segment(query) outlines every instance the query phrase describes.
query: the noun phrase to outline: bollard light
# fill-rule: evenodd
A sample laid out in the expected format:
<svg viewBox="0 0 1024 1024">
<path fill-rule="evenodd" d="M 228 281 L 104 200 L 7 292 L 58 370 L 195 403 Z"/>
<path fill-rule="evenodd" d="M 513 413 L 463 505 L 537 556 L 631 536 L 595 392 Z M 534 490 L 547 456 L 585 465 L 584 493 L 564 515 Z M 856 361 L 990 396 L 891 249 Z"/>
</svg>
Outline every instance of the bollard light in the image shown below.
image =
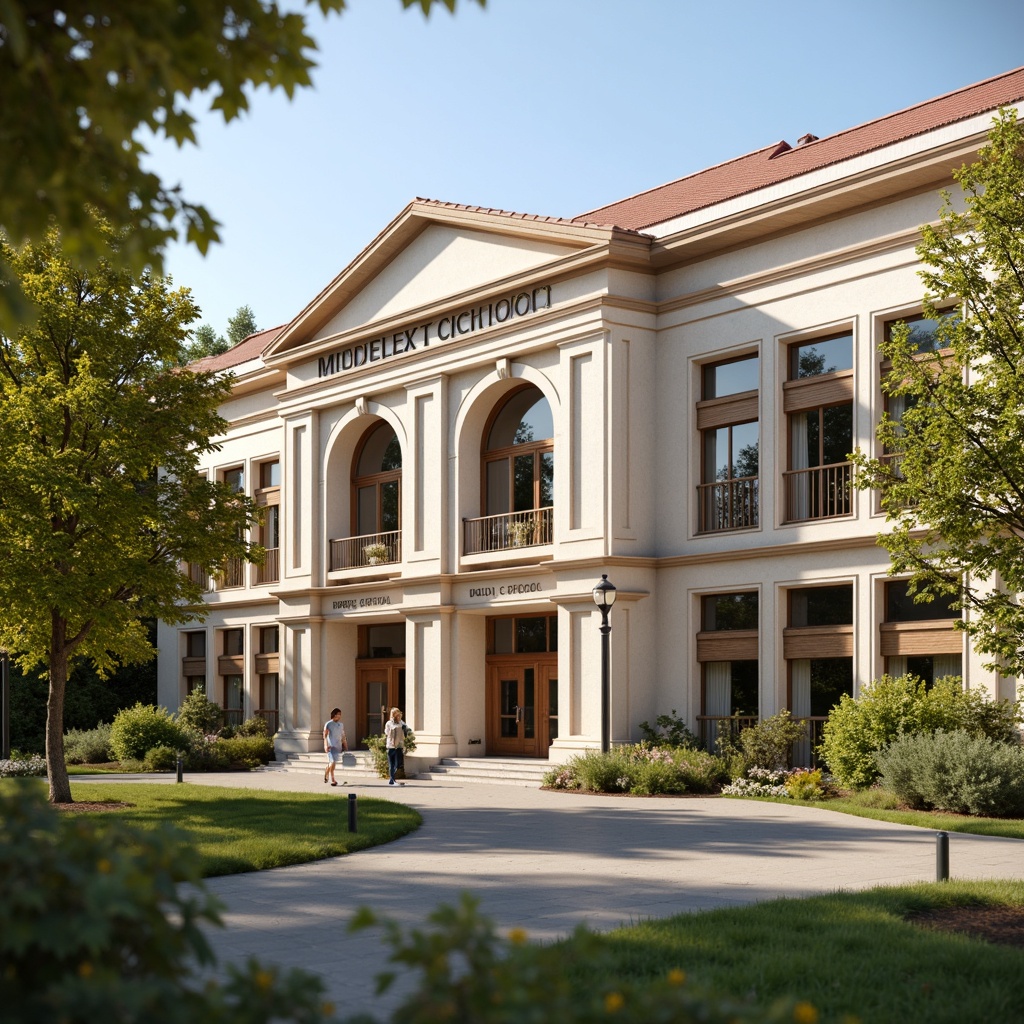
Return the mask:
<svg viewBox="0 0 1024 1024">
<path fill-rule="evenodd" d="M 355 833 L 358 831 L 357 826 L 357 793 L 348 793 L 348 832 Z"/>
<path fill-rule="evenodd" d="M 947 832 L 938 832 L 936 835 L 936 881 L 947 881 L 949 878 L 949 838 Z"/>
<path fill-rule="evenodd" d="M 183 783 L 183 757 L 179 752 L 176 762 L 176 783 Z"/>
</svg>

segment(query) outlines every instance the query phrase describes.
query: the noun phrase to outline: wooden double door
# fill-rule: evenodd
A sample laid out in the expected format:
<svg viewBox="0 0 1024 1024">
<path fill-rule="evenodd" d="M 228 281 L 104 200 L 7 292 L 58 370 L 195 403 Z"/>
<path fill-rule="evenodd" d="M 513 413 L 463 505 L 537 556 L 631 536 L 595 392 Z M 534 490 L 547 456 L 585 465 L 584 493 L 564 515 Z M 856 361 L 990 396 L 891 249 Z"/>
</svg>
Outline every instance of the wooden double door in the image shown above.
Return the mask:
<svg viewBox="0 0 1024 1024">
<path fill-rule="evenodd" d="M 405 658 L 389 659 L 371 659 L 356 661 L 356 706 L 357 728 L 355 737 L 351 740 L 353 746 L 365 748 L 364 738 L 374 735 L 382 735 L 384 724 L 388 719 L 391 707 L 399 707 L 405 715 Z"/>
<path fill-rule="evenodd" d="M 558 735 L 558 712 L 557 655 L 541 655 L 492 657 L 488 659 L 487 706 L 487 753 L 495 755 L 547 758 L 549 745 Z"/>
</svg>

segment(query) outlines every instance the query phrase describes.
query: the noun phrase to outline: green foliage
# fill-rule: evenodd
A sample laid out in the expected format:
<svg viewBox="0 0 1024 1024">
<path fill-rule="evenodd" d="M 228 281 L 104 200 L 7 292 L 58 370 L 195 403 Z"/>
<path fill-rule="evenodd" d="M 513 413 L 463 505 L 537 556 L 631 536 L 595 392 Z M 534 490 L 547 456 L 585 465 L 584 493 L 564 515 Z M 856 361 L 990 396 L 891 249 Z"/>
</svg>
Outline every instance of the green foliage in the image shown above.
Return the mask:
<svg viewBox="0 0 1024 1024">
<path fill-rule="evenodd" d="M 1012 108 L 1000 111 L 978 160 L 954 173 L 966 206 L 961 214 L 947 193 L 938 226 L 924 226 L 917 252 L 924 267 L 925 315 L 938 319 L 945 309 L 957 311 L 939 327 L 939 353 L 921 358 L 905 325 L 880 347 L 893 366 L 882 385 L 888 395 L 904 397 L 907 408 L 898 421 L 885 414 L 878 430 L 878 440 L 893 457 L 882 460 L 856 455 L 858 486 L 879 488 L 889 528 L 879 539 L 890 554 L 893 572 L 910 576 L 912 590 L 922 596 L 951 595 L 971 610 L 959 627 L 967 630 L 975 649 L 990 656 L 990 666 L 1005 674 L 1024 675 L 1024 607 L 1017 598 L 1024 589 L 1024 449 L 1019 440 L 1024 407 L 1024 201 L 1024 130 Z"/>
<path fill-rule="evenodd" d="M 1012 742 L 1016 740 L 1015 722 L 1019 720 L 1020 706 L 1013 702 L 988 702 L 980 691 L 965 691 L 956 676 L 938 680 L 930 690 L 913 674 L 897 677 L 883 676 L 864 689 L 856 699 L 844 694 L 825 722 L 820 753 L 841 787 L 860 788 L 871 785 L 879 776 L 876 753 L 901 735 L 933 732 L 939 729 L 950 731 L 961 730 L 999 742 Z"/>
<path fill-rule="evenodd" d="M 170 746 L 162 744 L 151 748 L 147 751 L 143 759 L 143 770 L 150 772 L 160 772 L 176 770 L 178 754 L 178 750 Z"/>
<path fill-rule="evenodd" d="M 791 798 L 808 801 L 825 800 L 830 794 L 831 789 L 820 769 L 809 770 L 797 769 L 788 774 L 784 783 L 786 791 Z"/>
<path fill-rule="evenodd" d="M 457 906 L 442 905 L 428 916 L 429 927 L 408 929 L 363 907 L 350 925 L 355 930 L 382 926 L 391 961 L 402 969 L 378 974 L 378 988 L 387 991 L 397 978 L 415 972 L 413 990 L 403 997 L 391 1019 L 408 1024 L 435 1024 L 439 1021 L 459 1021 L 477 1024 L 583 1024 L 609 1020 L 625 1024 L 717 1024 L 818 1019 L 813 1008 L 787 999 L 763 1008 L 725 997 L 706 995 L 687 986 L 685 973 L 677 966 L 658 977 L 624 981 L 610 972 L 597 984 L 581 986 L 572 979 L 602 949 L 602 939 L 581 928 L 569 939 L 559 943 L 556 956 L 547 946 L 528 943 L 524 932 L 514 929 L 507 941 L 498 936 L 490 919 L 478 913 L 476 899 L 465 893 Z"/>
<path fill-rule="evenodd" d="M 962 814 L 1007 818 L 1024 816 L 1024 749 L 1018 744 L 1001 743 L 963 731 L 901 735 L 876 755 L 883 786 L 917 809 L 936 809 Z"/>
<path fill-rule="evenodd" d="M 793 745 L 807 737 L 806 726 L 803 722 L 794 721 L 789 711 L 785 709 L 776 714 L 742 730 L 739 735 L 739 746 L 745 769 L 758 768 L 771 770 L 788 768 L 791 760 Z"/>
<path fill-rule="evenodd" d="M 236 735 L 243 737 L 269 737 L 267 721 L 263 716 L 254 716 L 245 720 L 236 728 Z"/>
<path fill-rule="evenodd" d="M 100 723 L 96 728 L 89 730 L 69 729 L 64 738 L 65 759 L 68 764 L 102 764 L 112 761 L 111 738 L 112 725 Z"/>
<path fill-rule="evenodd" d="M 130 828 L 111 815 L 96 819 L 60 814 L 45 805 L 37 789 L 23 785 L 0 795 L 0 928 L 0 998 L 6 1024 L 35 1024 L 40 1021 L 59 1021 L 63 1024 L 93 1024 L 97 1021 L 226 1024 L 324 1021 L 319 979 L 296 971 L 283 972 L 251 961 L 244 967 L 229 967 L 226 981 L 215 978 L 216 959 L 203 930 L 220 923 L 217 903 L 201 886 L 197 856 L 181 833 L 168 826 L 146 833 Z"/>
<path fill-rule="evenodd" d="M 12 239 L 42 240 L 53 221 L 64 227 L 66 252 L 92 262 L 104 252 L 104 243 L 88 210 L 96 210 L 118 230 L 131 229 L 128 243 L 115 256 L 115 266 L 140 274 L 149 265 L 160 271 L 163 250 L 170 241 L 182 240 L 204 252 L 219 239 L 217 223 L 205 207 L 186 200 L 179 185 L 169 186 L 144 166 L 146 132 L 183 144 L 196 144 L 194 106 L 200 99 L 229 122 L 244 113 L 257 86 L 282 90 L 290 100 L 297 89 L 310 86 L 316 45 L 308 32 L 308 15 L 302 6 L 262 0 L 181 4 L 174 0 L 119 0 L 116 16 L 105 16 L 89 5 L 42 8 L 22 0 L 4 0 L 0 32 L 0 139 L 4 139 L 4 158 L 0 165 L 0 223 Z M 0 286 L 0 324 L 30 315 L 18 288 Z M 345 0 L 305 0 L 324 15 L 344 10 Z M 404 6 L 430 11 L 432 0 L 402 0 Z M 0 252 L 0 281 L 8 275 Z M 452 11 L 456 0 L 441 0 Z"/>
<path fill-rule="evenodd" d="M 237 735 L 229 739 L 219 738 L 214 745 L 222 751 L 229 767 L 250 769 L 259 767 L 274 759 L 274 748 L 272 740 L 266 736 L 247 736 Z"/>
<path fill-rule="evenodd" d="M 659 715 L 653 728 L 646 720 L 638 724 L 642 739 L 653 745 L 660 746 L 697 748 L 699 744 L 698 738 L 690 731 L 684 720 L 677 715 L 676 709 L 672 709 L 670 715 Z"/>
<path fill-rule="evenodd" d="M 203 687 L 196 686 L 182 701 L 177 712 L 177 721 L 183 729 L 203 734 L 211 734 L 217 731 L 223 716 L 223 710 L 220 705 L 208 698 Z"/>
<path fill-rule="evenodd" d="M 196 308 L 189 295 L 145 273 L 137 279 L 114 266 L 125 239 L 100 223 L 108 257 L 86 268 L 66 258 L 56 228 L 39 244 L 13 248 L 0 237 L 0 250 L 38 314 L 35 321 L 13 333 L 0 333 L 0 459 L 0 605 L 0 641 L 25 672 L 44 665 L 49 673 L 50 716 L 47 725 L 47 753 L 52 800 L 69 799 L 63 755 L 63 706 L 69 673 L 77 663 L 91 662 L 100 673 L 151 659 L 153 651 L 146 620 L 187 621 L 201 602 L 201 588 L 180 566 L 189 562 L 211 573 L 227 557 L 254 558 L 244 534 L 256 521 L 253 501 L 198 473 L 198 461 L 215 447 L 212 438 L 224 430 L 218 407 L 230 388 L 227 380 L 174 367 Z"/>
<path fill-rule="evenodd" d="M 193 331 L 193 339 L 187 348 L 183 356 L 183 361 L 188 362 L 207 357 L 221 354 L 229 349 L 230 345 L 226 338 L 217 334 L 214 328 L 207 324 L 202 324 Z"/>
<path fill-rule="evenodd" d="M 12 758 L 0 760 L 0 778 L 22 778 L 46 776 L 46 764 L 44 759 L 37 754 L 31 754 L 19 756 L 16 751 L 12 751 Z"/>
<path fill-rule="evenodd" d="M 122 761 L 130 759 L 143 760 L 151 749 L 158 746 L 167 746 L 180 751 L 188 746 L 188 740 L 180 726 L 165 708 L 152 705 L 139 704 L 119 712 L 112 725 L 110 739 L 110 748 L 116 760 Z"/>
<path fill-rule="evenodd" d="M 552 788 L 643 795 L 666 793 L 702 793 L 715 792 L 726 777 L 723 762 L 705 751 L 686 747 L 656 747 L 642 740 L 639 744 L 614 746 L 607 754 L 592 749 L 572 757 L 563 765 L 552 768 L 544 776 L 544 785 Z"/>
<path fill-rule="evenodd" d="M 185 768 L 189 771 L 197 772 L 210 771 L 224 771 L 230 767 L 230 763 L 227 749 L 224 745 L 224 741 L 216 737 L 209 739 L 201 735 L 193 733 L 189 735 L 190 742 L 185 751 Z"/>
</svg>

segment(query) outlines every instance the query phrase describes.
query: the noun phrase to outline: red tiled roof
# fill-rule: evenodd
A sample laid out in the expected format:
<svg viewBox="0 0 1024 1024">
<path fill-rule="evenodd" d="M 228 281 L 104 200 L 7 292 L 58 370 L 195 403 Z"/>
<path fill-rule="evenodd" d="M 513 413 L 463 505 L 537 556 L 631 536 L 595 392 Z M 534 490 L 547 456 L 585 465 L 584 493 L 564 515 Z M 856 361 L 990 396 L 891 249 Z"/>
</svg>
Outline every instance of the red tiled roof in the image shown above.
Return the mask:
<svg viewBox="0 0 1024 1024">
<path fill-rule="evenodd" d="M 189 364 L 189 369 L 199 372 L 207 372 L 224 370 L 258 358 L 283 330 L 286 324 L 273 328 L 264 330 L 250 335 L 228 350 L 217 355 L 203 357 Z"/>
<path fill-rule="evenodd" d="M 806 173 L 856 157 L 882 147 L 1024 99 L 1024 68 L 1017 69 L 853 128 L 793 147 L 781 142 L 614 203 L 583 213 L 573 222 L 618 227 L 636 231 Z"/>
<path fill-rule="evenodd" d="M 511 219 L 559 224 L 580 227 L 593 227 L 607 229 L 609 225 L 605 222 L 590 222 L 585 216 L 574 218 L 566 218 L 516 212 L 495 208 L 453 203 L 421 197 L 417 197 L 416 202 L 445 209 L 468 211 L 504 217 Z M 621 229 L 632 233 L 638 233 L 633 229 L 629 228 Z"/>
</svg>

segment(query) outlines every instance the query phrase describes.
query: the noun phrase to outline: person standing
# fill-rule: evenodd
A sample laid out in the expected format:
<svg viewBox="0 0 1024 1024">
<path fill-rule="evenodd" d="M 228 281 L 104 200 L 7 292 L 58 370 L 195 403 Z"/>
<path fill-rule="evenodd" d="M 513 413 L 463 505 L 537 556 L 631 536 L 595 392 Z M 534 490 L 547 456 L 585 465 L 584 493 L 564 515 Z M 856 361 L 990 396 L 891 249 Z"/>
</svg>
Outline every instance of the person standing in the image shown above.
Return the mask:
<svg viewBox="0 0 1024 1024">
<path fill-rule="evenodd" d="M 323 731 L 324 747 L 328 760 L 324 775 L 325 784 L 330 780 L 332 787 L 338 784 L 335 778 L 336 764 L 341 760 L 343 752 L 348 750 L 344 725 L 341 719 L 341 712 L 340 708 L 334 708 L 329 719 L 325 724 Z"/>
<path fill-rule="evenodd" d="M 389 770 L 389 785 L 395 785 L 396 773 L 402 762 L 402 755 L 404 751 L 404 740 L 407 727 L 403 720 L 401 711 L 397 708 L 391 708 L 389 720 L 385 724 L 384 728 L 385 744 L 388 760 Z"/>
</svg>

